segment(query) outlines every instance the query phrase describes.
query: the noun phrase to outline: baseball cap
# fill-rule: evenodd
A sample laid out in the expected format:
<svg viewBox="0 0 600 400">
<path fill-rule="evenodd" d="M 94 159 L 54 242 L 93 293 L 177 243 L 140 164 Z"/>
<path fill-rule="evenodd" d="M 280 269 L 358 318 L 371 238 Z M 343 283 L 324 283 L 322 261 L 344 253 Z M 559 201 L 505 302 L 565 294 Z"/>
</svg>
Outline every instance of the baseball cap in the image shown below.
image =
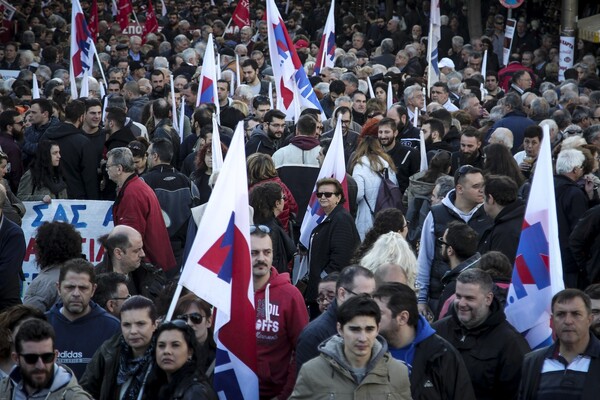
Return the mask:
<svg viewBox="0 0 600 400">
<path fill-rule="evenodd" d="M 453 69 L 455 68 L 455 64 L 454 63 L 451 59 L 447 58 L 442 58 L 438 64 L 439 69 L 440 68 L 449 67 Z"/>
</svg>

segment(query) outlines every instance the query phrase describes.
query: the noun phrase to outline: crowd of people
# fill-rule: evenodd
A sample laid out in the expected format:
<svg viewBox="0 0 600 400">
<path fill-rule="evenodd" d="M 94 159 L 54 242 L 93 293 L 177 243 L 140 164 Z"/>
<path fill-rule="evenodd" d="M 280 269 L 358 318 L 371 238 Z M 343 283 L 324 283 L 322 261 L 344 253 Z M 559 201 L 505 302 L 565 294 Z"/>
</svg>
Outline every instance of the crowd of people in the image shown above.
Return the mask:
<svg viewBox="0 0 600 400">
<path fill-rule="evenodd" d="M 3 17 L 0 36 L 0 300 L 0 398 L 133 399 L 213 399 L 217 348 L 213 335 L 214 309 L 206 301 L 184 290 L 169 321 L 165 317 L 188 255 L 218 176 L 212 152 L 219 147 L 225 159 L 235 128 L 243 122 L 250 208 L 250 244 L 256 320 L 257 372 L 261 399 L 395 398 L 528 399 L 538 398 L 591 399 L 598 393 L 600 360 L 600 245 L 600 48 L 578 39 L 574 64 L 559 77 L 557 33 L 522 9 L 512 11 L 517 23 L 508 58 L 504 59 L 506 12 L 495 0 L 482 1 L 482 36 L 469 31 L 467 1 L 442 2 L 441 39 L 438 44 L 440 79 L 428 87 L 427 41 L 431 9 L 428 0 L 406 0 L 389 13 L 380 1 L 358 6 L 343 2 L 336 11 L 336 45 L 334 67 L 315 66 L 329 3 L 309 0 L 278 4 L 297 53 L 322 108 L 305 108 L 293 122 L 279 109 L 270 60 L 265 5 L 250 0 L 251 24 L 240 29 L 228 23 L 237 2 L 167 0 L 159 31 L 140 36 L 123 33 L 107 1 L 82 1 L 85 16 L 98 6 L 97 59 L 87 98 L 71 98 L 69 67 L 70 3 L 62 1 L 19 3 L 11 20 Z M 553 167 L 557 223 L 565 288 L 551 300 L 554 343 L 535 351 L 507 319 L 504 309 L 514 264 L 538 262 L 517 252 L 541 146 L 550 141 Z M 26 201 L 49 203 L 63 199 L 112 201 L 114 229 L 99 238 L 105 255 L 97 266 L 81 257 L 82 235 L 69 223 L 55 221 L 42 223 L 35 232 L 35 256 L 39 272 L 21 294 L 26 243 L 21 225 Z M 219 145 L 213 146 L 215 103 L 196 104 L 203 60 L 209 34 L 213 34 L 221 71 L 217 86 Z M 341 132 L 347 179 L 317 178 L 337 127 Z M 323 220 L 309 233 L 300 229 L 315 188 Z M 399 206 L 377 210 L 383 183 L 403 193 Z M 134 20 L 143 25 L 148 2 L 133 0 Z M 292 283 L 292 276 L 303 263 L 308 272 Z M 185 102 L 185 116 L 172 115 Z M 79 94 L 83 78 L 76 79 Z"/>
</svg>

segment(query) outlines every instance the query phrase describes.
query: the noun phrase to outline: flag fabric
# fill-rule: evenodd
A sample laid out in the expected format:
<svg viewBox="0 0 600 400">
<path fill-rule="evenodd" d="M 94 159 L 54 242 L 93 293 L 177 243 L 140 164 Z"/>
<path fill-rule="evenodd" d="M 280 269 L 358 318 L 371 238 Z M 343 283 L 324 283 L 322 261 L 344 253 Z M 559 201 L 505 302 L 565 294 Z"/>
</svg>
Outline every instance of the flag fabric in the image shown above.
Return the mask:
<svg viewBox="0 0 600 400">
<path fill-rule="evenodd" d="M 393 104 L 393 86 L 391 80 L 388 82 L 387 97 L 386 99 L 387 103 L 387 108 L 388 110 L 392 108 Z"/>
<path fill-rule="evenodd" d="M 78 99 L 76 83 L 76 78 L 86 76 L 92 76 L 93 58 L 95 51 L 95 46 L 80 4 L 78 0 L 73 0 L 71 22 L 70 59 L 70 73 L 71 99 Z"/>
<path fill-rule="evenodd" d="M 372 82 L 369 76 L 368 75 L 366 80 L 367 80 L 369 95 L 370 98 L 375 98 L 374 90 L 373 89 Z"/>
<path fill-rule="evenodd" d="M 119 0 L 118 5 L 118 9 L 117 20 L 122 31 L 129 25 L 129 16 L 133 11 L 132 5 L 130 0 Z"/>
<path fill-rule="evenodd" d="M 34 73 L 33 72 L 32 89 L 32 99 L 39 99 L 40 97 L 40 93 L 39 86 L 36 74 Z"/>
<path fill-rule="evenodd" d="M 237 5 L 232 15 L 232 23 L 241 29 L 245 26 L 250 26 L 250 21 L 249 0 L 240 0 Z"/>
<path fill-rule="evenodd" d="M 178 283 L 186 287 L 200 297 L 216 307 L 216 315 L 214 329 L 214 337 L 217 344 L 216 364 L 214 372 L 214 388 L 221 399 L 230 399 L 259 400 L 257 369 L 257 358 L 254 299 L 250 250 L 249 215 L 246 167 L 245 159 L 243 122 L 239 122 L 229 149 L 229 155 L 224 163 L 198 229 L 202 234 L 196 236 Z"/>
<path fill-rule="evenodd" d="M 267 13 L 268 39 L 270 58 L 274 73 L 275 83 L 277 94 L 277 103 L 276 108 L 280 110 L 286 114 L 286 120 L 293 120 L 295 112 L 294 102 L 300 102 L 300 107 L 314 108 L 323 111 L 318 99 L 308 78 L 284 23 L 276 6 L 274 0 L 267 0 Z M 294 86 L 298 88 L 299 98 L 294 97 Z"/>
<path fill-rule="evenodd" d="M 173 74 L 171 73 L 169 77 L 170 79 L 170 86 L 171 110 L 171 116 L 172 124 L 173 128 L 177 131 L 179 131 L 179 127 L 178 122 L 176 104 L 175 94 L 175 90 L 173 78 Z"/>
<path fill-rule="evenodd" d="M 428 73 L 428 87 L 430 91 L 432 84 L 439 81 L 440 77 L 440 73 L 438 65 L 438 43 L 441 38 L 441 27 L 440 4 L 440 0 L 432 0 L 430 7 L 430 25 L 428 41 L 428 50 L 427 55 L 429 68 Z"/>
<path fill-rule="evenodd" d="M 213 114 L 212 121 L 213 129 L 213 133 L 211 142 L 212 156 L 212 172 L 214 173 L 220 171 L 223 165 L 223 157 L 221 145 L 220 134 L 218 122 L 216 114 Z"/>
<path fill-rule="evenodd" d="M 331 4 L 327 19 L 325 24 L 319 50 L 315 64 L 314 71 L 314 75 L 319 75 L 322 68 L 334 66 L 334 59 L 336 46 L 335 43 L 336 38 L 335 35 L 335 20 L 334 11 L 335 1 L 331 1 Z"/>
<path fill-rule="evenodd" d="M 146 20 L 144 24 L 143 31 L 143 39 L 145 42 L 146 35 L 150 33 L 156 32 L 159 30 L 159 26 L 157 18 L 151 0 L 148 0 L 148 3 L 146 11 Z"/>
<path fill-rule="evenodd" d="M 554 294 L 564 289 L 560 249 L 558 239 L 558 226 L 555 199 L 549 128 L 544 126 L 544 134 L 528 201 L 513 271 L 512 280 L 509 288 L 505 312 L 508 320 L 517 330 L 523 334 L 532 349 L 548 346 L 552 343 L 552 331 L 550 326 L 551 308 L 551 300 Z"/>
<path fill-rule="evenodd" d="M 90 13 L 89 22 L 89 28 L 92 39 L 95 44 L 97 39 L 98 33 L 98 9 L 97 0 L 93 0 Z"/>
<path fill-rule="evenodd" d="M 85 98 L 89 96 L 89 81 L 88 77 L 89 75 L 88 71 L 85 71 L 81 81 L 80 98 Z"/>
<path fill-rule="evenodd" d="M 167 15 L 168 12 L 164 0 L 161 0 L 161 14 L 163 17 Z"/>
<path fill-rule="evenodd" d="M 317 180 L 325 178 L 336 178 L 342 185 L 345 198 L 348 199 L 348 195 L 346 175 L 346 168 L 344 154 L 341 116 L 339 114 L 331 144 L 320 169 Z M 311 232 L 314 228 L 324 220 L 325 214 L 316 197 L 317 188 L 315 184 L 300 230 L 300 242 L 308 249 Z M 348 202 L 346 200 L 344 207 L 349 210 Z"/>
<path fill-rule="evenodd" d="M 218 70 L 215 59 L 213 36 L 211 32 L 208 38 L 206 49 L 204 55 L 202 68 L 199 83 L 196 105 L 197 108 L 200 104 L 209 103 L 214 103 L 217 109 L 217 115 L 219 115 L 219 104 L 217 90 L 217 70 Z"/>
</svg>

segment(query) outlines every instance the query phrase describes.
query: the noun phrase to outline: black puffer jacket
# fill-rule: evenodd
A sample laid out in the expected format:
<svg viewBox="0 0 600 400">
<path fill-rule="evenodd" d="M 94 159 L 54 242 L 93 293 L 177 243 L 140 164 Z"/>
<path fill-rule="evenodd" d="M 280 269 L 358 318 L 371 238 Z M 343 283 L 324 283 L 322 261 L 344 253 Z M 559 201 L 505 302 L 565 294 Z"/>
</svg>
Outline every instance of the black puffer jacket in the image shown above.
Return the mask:
<svg viewBox="0 0 600 400">
<path fill-rule="evenodd" d="M 490 251 L 499 251 L 507 256 L 512 265 L 514 262 L 519 243 L 526 206 L 523 201 L 517 200 L 504 208 L 496 217 L 493 225 L 484 231 L 479 242 L 478 250 L 482 255 Z"/>
</svg>

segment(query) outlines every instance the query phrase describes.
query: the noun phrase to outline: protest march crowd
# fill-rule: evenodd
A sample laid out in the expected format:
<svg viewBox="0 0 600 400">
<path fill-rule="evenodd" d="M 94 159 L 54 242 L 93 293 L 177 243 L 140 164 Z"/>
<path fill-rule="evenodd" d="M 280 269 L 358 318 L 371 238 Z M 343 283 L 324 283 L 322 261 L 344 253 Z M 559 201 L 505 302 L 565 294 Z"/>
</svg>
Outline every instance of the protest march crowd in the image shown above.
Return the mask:
<svg viewBox="0 0 600 400">
<path fill-rule="evenodd" d="M 25 1 L 18 4 L 0 1 L 0 376 L 0 399 L 504 399 L 596 399 L 600 385 L 600 46 L 576 37 L 573 67 L 559 68 L 558 1 L 529 1 L 509 13 L 497 0 L 481 0 L 481 34 L 469 30 L 469 0 L 346 1 L 332 5 L 330 1 L 86 0 Z M 237 266 L 227 232 L 210 256 L 197 257 L 196 249 L 210 227 L 217 183 L 234 191 L 235 181 L 218 181 L 229 155 L 238 155 L 238 142 L 247 175 L 250 258 L 254 316 L 245 316 L 257 338 L 240 335 L 234 349 L 220 338 L 219 307 L 179 281 L 185 267 Z M 27 246 L 21 225 L 29 202 L 48 205 L 70 199 L 111 202 L 113 227 L 99 239 L 104 253 L 99 263 L 82 258 L 82 235 L 73 224 L 56 220 L 39 223 L 34 233 L 37 273 L 26 286 L 22 268 Z M 600 5 L 582 0 L 578 16 L 596 15 Z M 235 287 L 235 273 L 225 268 L 215 270 L 222 281 Z M 249 300 L 233 296 L 228 300 L 232 315 Z M 507 21 L 515 21 L 514 35 L 505 40 Z M 256 348 L 249 364 L 244 353 Z"/>
</svg>

